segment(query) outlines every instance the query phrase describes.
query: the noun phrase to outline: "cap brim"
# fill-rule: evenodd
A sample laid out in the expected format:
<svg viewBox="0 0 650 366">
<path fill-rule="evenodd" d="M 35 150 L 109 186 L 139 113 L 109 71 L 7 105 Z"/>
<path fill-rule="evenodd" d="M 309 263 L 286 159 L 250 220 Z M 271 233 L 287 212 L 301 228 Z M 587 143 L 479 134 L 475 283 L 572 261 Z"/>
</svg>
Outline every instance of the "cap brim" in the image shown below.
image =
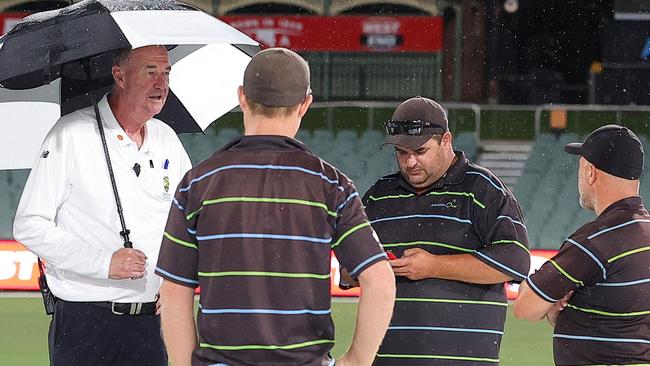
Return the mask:
<svg viewBox="0 0 650 366">
<path fill-rule="evenodd" d="M 567 153 L 574 155 L 582 155 L 582 143 L 570 143 L 564 146 L 564 148 Z"/>
<path fill-rule="evenodd" d="M 427 142 L 434 134 L 420 135 L 409 135 L 399 134 L 397 135 L 391 135 L 387 136 L 384 142 L 380 147 L 380 149 L 387 145 L 393 145 L 406 148 L 410 150 L 415 150 Z"/>
</svg>

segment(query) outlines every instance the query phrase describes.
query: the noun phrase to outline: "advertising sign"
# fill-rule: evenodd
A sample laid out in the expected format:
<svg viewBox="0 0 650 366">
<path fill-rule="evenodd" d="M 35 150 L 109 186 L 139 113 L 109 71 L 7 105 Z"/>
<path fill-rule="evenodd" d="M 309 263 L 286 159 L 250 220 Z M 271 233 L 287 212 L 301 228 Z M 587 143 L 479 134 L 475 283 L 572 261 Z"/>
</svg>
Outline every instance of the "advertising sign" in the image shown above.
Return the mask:
<svg viewBox="0 0 650 366">
<path fill-rule="evenodd" d="M 221 19 L 258 41 L 266 47 L 283 47 L 298 51 L 374 52 L 440 52 L 442 48 L 443 34 L 443 22 L 441 17 L 437 16 L 284 16 L 226 16 Z"/>
<path fill-rule="evenodd" d="M 39 274 L 37 264 L 37 257 L 32 253 L 27 250 L 20 244 L 14 241 L 0 241 L 0 290 L 11 290 L 38 291 L 38 285 L 37 281 Z M 338 287 L 340 277 L 338 269 L 340 264 L 332 252 L 331 263 L 331 290 L 332 296 L 354 297 L 359 296 L 359 288 L 354 288 L 344 291 Z M 540 267 L 548 259 L 557 253 L 557 251 L 551 250 L 533 250 L 531 260 L 531 272 Z M 513 300 L 517 297 L 519 285 L 515 284 L 507 284 L 506 288 L 508 299 Z"/>
<path fill-rule="evenodd" d="M 39 274 L 37 262 L 37 258 L 34 254 L 27 250 L 20 244 L 14 241 L 0 241 L 0 290 L 38 290 L 38 278 Z"/>
</svg>

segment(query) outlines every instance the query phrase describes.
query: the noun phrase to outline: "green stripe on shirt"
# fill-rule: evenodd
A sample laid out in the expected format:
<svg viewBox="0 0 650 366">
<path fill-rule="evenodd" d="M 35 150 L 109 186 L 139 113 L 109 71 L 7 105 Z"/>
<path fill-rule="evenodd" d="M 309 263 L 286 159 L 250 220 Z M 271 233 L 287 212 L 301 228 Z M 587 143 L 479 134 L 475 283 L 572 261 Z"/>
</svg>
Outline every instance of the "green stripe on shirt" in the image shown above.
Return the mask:
<svg viewBox="0 0 650 366">
<path fill-rule="evenodd" d="M 499 359 L 490 358 L 472 357 L 457 356 L 445 355 L 432 355 L 410 354 L 377 354 L 377 358 L 395 358 L 418 359 L 436 359 L 447 360 L 470 361 L 498 363 Z"/>
<path fill-rule="evenodd" d="M 468 249 L 453 245 L 444 243 L 425 241 L 414 241 L 412 242 L 405 242 L 395 243 L 383 244 L 383 247 L 386 248 L 406 246 L 426 245 L 443 247 L 456 250 L 461 252 L 465 252 L 470 253 L 475 251 L 472 249 Z"/>
<path fill-rule="evenodd" d="M 252 276 L 273 277 L 296 278 L 303 278 L 322 279 L 322 280 L 330 278 L 330 273 L 325 274 L 303 273 L 272 272 L 258 271 L 224 271 L 220 272 L 198 272 L 198 275 L 204 277 L 216 277 L 239 276 Z"/>
<path fill-rule="evenodd" d="M 398 199 L 414 197 L 416 195 L 412 194 L 409 194 L 405 195 L 391 195 L 375 197 L 371 195 L 370 197 L 369 195 L 369 200 L 373 201 L 377 201 L 389 199 Z"/>
<path fill-rule="evenodd" d="M 567 307 L 580 311 L 588 313 L 596 314 L 605 316 L 618 317 L 635 316 L 650 315 L 650 310 L 633 312 L 623 313 L 606 312 L 601 310 L 585 308 L 578 307 L 568 303 Z"/>
<path fill-rule="evenodd" d="M 165 238 L 177 244 L 187 247 L 195 249 L 198 249 L 197 245 L 177 238 L 166 232 L 163 233 L 163 234 Z"/>
<path fill-rule="evenodd" d="M 484 305 L 501 306 L 506 307 L 508 306 L 507 302 L 488 301 L 478 300 L 467 300 L 449 299 L 427 298 L 396 298 L 395 302 L 421 302 L 444 303 L 466 304 L 479 305 Z"/>
<path fill-rule="evenodd" d="M 584 287 L 584 282 L 575 278 L 572 276 L 567 272 L 555 261 L 549 258 L 549 262 L 562 274 L 572 282 Z"/>
<path fill-rule="evenodd" d="M 633 250 L 627 251 L 617 255 L 609 259 L 608 258 L 608 263 L 611 263 L 617 260 L 630 255 L 650 250 L 650 246 L 646 246 L 644 247 L 638 248 Z"/>
<path fill-rule="evenodd" d="M 492 242 L 492 244 L 514 244 L 518 246 L 523 249 L 530 254 L 530 252 L 528 248 L 523 244 L 520 242 L 516 240 L 500 240 Z"/>
<path fill-rule="evenodd" d="M 319 339 L 321 340 L 316 340 L 293 344 L 281 345 L 215 345 L 207 343 L 200 343 L 200 348 L 209 348 L 219 350 L 231 351 L 248 350 L 288 350 L 312 346 L 317 345 L 330 343 L 334 344 L 334 340 L 326 339 Z"/>
<path fill-rule="evenodd" d="M 353 227 L 340 236 L 340 237 L 331 247 L 332 249 L 336 247 L 341 244 L 342 241 L 350 235 L 360 229 L 367 226 L 370 226 L 370 222 L 364 222 Z"/>
<path fill-rule="evenodd" d="M 324 203 L 299 199 L 287 198 L 259 197 L 223 197 L 221 198 L 203 200 L 201 208 L 187 215 L 187 220 L 189 220 L 205 206 L 210 205 L 223 203 L 238 202 L 267 203 L 292 204 L 315 207 L 323 209 L 329 216 L 337 217 L 337 213 L 328 209 L 328 208 Z"/>
</svg>

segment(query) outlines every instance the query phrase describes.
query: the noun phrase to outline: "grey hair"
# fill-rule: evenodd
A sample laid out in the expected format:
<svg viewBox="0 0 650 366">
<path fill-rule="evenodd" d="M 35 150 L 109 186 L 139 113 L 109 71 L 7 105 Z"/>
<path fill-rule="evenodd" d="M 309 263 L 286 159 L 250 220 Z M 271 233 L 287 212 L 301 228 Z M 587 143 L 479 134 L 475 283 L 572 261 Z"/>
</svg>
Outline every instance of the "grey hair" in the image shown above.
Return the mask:
<svg viewBox="0 0 650 366">
<path fill-rule="evenodd" d="M 123 64 L 129 57 L 132 50 L 131 48 L 123 48 L 115 52 L 115 54 L 113 60 L 113 65 L 115 66 L 119 66 Z"/>
</svg>

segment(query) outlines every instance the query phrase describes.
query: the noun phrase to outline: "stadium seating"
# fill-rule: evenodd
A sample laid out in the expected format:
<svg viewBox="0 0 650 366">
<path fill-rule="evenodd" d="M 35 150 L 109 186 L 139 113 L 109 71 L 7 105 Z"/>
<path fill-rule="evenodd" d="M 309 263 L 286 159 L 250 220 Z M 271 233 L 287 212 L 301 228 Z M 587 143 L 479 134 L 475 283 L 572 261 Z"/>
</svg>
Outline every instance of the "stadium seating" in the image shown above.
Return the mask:
<svg viewBox="0 0 650 366">
<path fill-rule="evenodd" d="M 532 151 L 526 163 L 523 173 L 513 190 L 523 209 L 527 224 L 531 246 L 535 248 L 557 249 L 566 237 L 583 224 L 596 218 L 593 213 L 579 207 L 577 181 L 577 157 L 566 154 L 563 147 L 567 142 L 581 141 L 585 137 L 574 134 L 563 134 L 558 137 L 548 134 L 540 134 L 534 142 Z M 392 147 L 379 149 L 384 140 L 384 132 L 377 130 L 340 130 L 318 129 L 313 131 L 301 130 L 297 138 L 306 144 L 314 153 L 336 166 L 353 180 L 361 196 L 380 176 L 396 171 L 397 167 Z M 0 171 L 0 207 L 0 239 L 11 238 L 13 218 L 29 171 L 25 170 Z M 206 134 L 186 134 L 179 136 L 195 165 L 206 158 L 242 133 L 236 128 L 222 128 L 218 126 L 206 130 Z M 463 150 L 471 158 L 476 158 L 477 144 L 473 132 L 462 132 L 455 135 L 454 148 Z M 646 169 L 641 181 L 641 195 L 650 198 L 650 159 L 646 159 Z M 639 135 L 643 145 L 648 148 L 648 138 L 644 135 Z"/>
<path fill-rule="evenodd" d="M 0 215 L 0 239 L 11 238 L 13 237 L 12 233 L 13 221 L 22 191 L 29 174 L 29 170 L 10 170 L 6 171 L 0 171 L 0 187 L 4 187 L 0 191 Z"/>
<path fill-rule="evenodd" d="M 476 158 L 477 148 L 477 143 L 474 132 L 461 132 L 455 135 L 454 134 L 453 143 L 454 149 L 460 150 L 464 151 L 466 155 L 470 160 L 474 160 Z"/>
</svg>

